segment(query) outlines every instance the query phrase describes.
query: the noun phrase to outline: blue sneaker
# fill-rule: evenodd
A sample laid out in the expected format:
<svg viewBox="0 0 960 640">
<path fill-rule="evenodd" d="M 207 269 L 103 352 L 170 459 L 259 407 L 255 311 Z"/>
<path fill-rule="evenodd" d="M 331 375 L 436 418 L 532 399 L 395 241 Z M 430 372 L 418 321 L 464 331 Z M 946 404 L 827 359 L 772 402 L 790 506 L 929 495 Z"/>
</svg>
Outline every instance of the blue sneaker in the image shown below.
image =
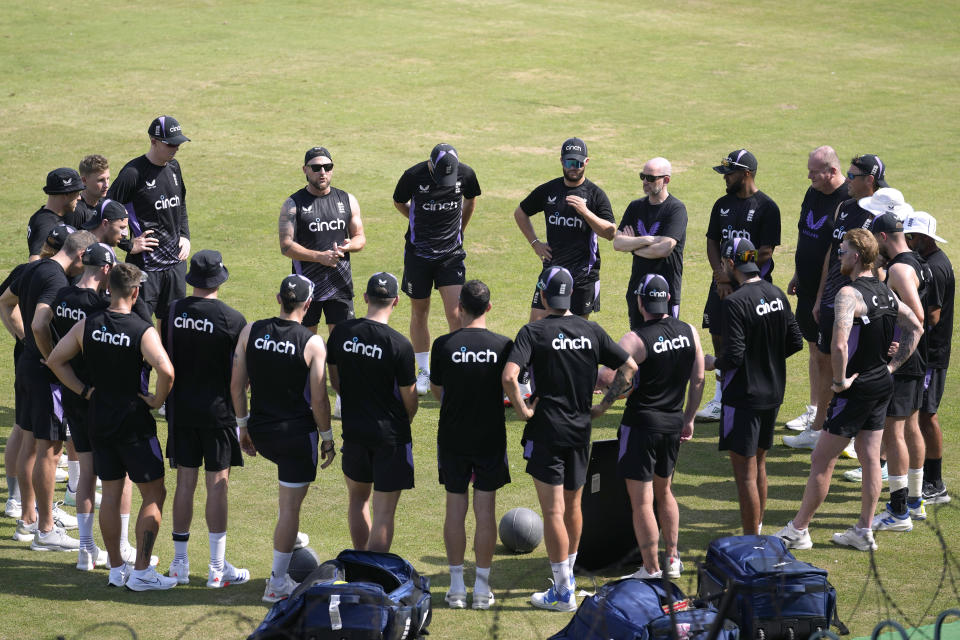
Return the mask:
<svg viewBox="0 0 960 640">
<path fill-rule="evenodd" d="M 927 516 L 924 504 L 926 502 L 921 498 L 913 502 L 908 500 L 907 506 L 909 514 L 912 520 L 925 520 Z"/>
<path fill-rule="evenodd" d="M 901 515 L 894 514 L 890 510 L 890 505 L 888 502 L 885 510 L 875 516 L 871 524 L 871 529 L 877 531 L 884 531 L 908 532 L 913 530 L 913 525 L 909 510 L 905 513 Z"/>
<path fill-rule="evenodd" d="M 547 591 L 534 593 L 531 597 L 531 603 L 536 607 L 555 611 L 572 612 L 576 610 L 577 606 L 574 594 L 568 590 L 566 594 L 561 597 L 554 585 L 550 587 Z"/>
</svg>

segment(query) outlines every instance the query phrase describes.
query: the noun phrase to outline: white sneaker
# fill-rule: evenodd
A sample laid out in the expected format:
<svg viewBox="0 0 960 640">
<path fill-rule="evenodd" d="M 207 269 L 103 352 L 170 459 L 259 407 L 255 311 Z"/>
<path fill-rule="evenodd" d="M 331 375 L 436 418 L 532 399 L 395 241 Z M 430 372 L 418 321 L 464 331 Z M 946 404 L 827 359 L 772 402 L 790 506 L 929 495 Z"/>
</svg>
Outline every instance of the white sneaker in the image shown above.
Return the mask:
<svg viewBox="0 0 960 640">
<path fill-rule="evenodd" d="M 531 603 L 536 607 L 543 609 L 558 611 L 569 612 L 575 611 L 577 608 L 575 593 L 567 591 L 566 597 L 561 597 L 557 592 L 553 584 L 549 589 L 543 592 L 535 592 L 531 597 Z"/>
<path fill-rule="evenodd" d="M 76 507 L 76 492 L 70 491 L 68 487 L 65 493 L 65 497 L 63 503 L 65 506 Z M 98 492 L 95 493 L 94 508 L 97 509 L 100 507 L 102 499 L 102 494 Z"/>
<path fill-rule="evenodd" d="M 466 600 L 467 596 L 466 592 L 459 592 L 455 593 L 450 591 L 447 591 L 444 598 L 450 609 L 466 609 Z"/>
<path fill-rule="evenodd" d="M 668 559 L 668 564 L 666 574 L 670 579 L 679 579 L 683 570 L 683 562 L 677 557 L 672 557 Z"/>
<path fill-rule="evenodd" d="M 909 510 L 902 516 L 891 513 L 888 506 L 880 513 L 875 516 L 871 524 L 871 529 L 877 531 L 882 531 L 909 532 L 913 530 L 913 525 Z"/>
<path fill-rule="evenodd" d="M 844 479 L 854 482 L 862 482 L 862 467 L 858 467 L 857 469 L 845 471 L 843 475 Z M 888 472 L 887 465 L 885 464 L 881 466 L 881 481 L 884 482 L 888 480 Z"/>
<path fill-rule="evenodd" d="M 801 531 L 795 528 L 791 520 L 786 526 L 774 534 L 774 536 L 780 538 L 788 549 L 794 549 L 803 550 L 812 548 L 813 544 L 808 529 Z"/>
<path fill-rule="evenodd" d="M 55 480 L 56 483 L 63 483 L 67 482 L 69 476 L 67 471 L 65 468 L 57 467 L 56 471 Z"/>
<path fill-rule="evenodd" d="M 430 390 L 430 372 L 422 368 L 418 370 L 416 381 L 416 390 L 419 395 L 426 395 Z"/>
<path fill-rule="evenodd" d="M 719 421 L 721 417 L 722 403 L 717 400 L 711 399 L 704 407 L 696 413 L 696 418 L 698 421 L 711 422 Z"/>
<path fill-rule="evenodd" d="M 308 546 L 310 540 L 309 535 L 303 532 L 298 531 L 296 539 L 294 545 L 293 549 L 296 550 Z"/>
<path fill-rule="evenodd" d="M 22 509 L 20 501 L 10 497 L 6 502 L 4 514 L 7 517 L 19 519 L 22 515 Z"/>
<path fill-rule="evenodd" d="M 852 547 L 862 551 L 876 551 L 878 548 L 871 530 L 867 529 L 862 533 L 855 525 L 842 533 L 834 533 L 832 537 L 832 543 L 839 545 Z"/>
<path fill-rule="evenodd" d="M 176 579 L 178 584 L 189 584 L 189 562 L 175 560 L 169 565 L 168 576 Z"/>
<path fill-rule="evenodd" d="M 814 431 L 811 429 L 807 429 L 794 436 L 783 436 L 783 444 L 788 447 L 799 449 L 814 449 L 822 431 Z"/>
<path fill-rule="evenodd" d="M 925 502 L 921 497 L 915 505 L 912 505 L 908 500 L 908 511 L 912 520 L 916 521 L 925 520 L 927 517 L 925 506 Z"/>
<path fill-rule="evenodd" d="M 662 578 L 663 574 L 663 569 L 653 573 L 648 572 L 645 567 L 641 567 L 630 577 L 638 579 L 657 579 Z"/>
<path fill-rule="evenodd" d="M 487 610 L 494 604 L 495 598 L 492 591 L 485 594 L 483 593 L 478 593 L 475 591 L 473 595 L 472 608 L 476 610 Z"/>
<path fill-rule="evenodd" d="M 848 444 L 841 452 L 841 456 L 847 458 L 856 460 L 858 458 L 857 454 L 855 450 L 855 438 L 852 438 Z"/>
<path fill-rule="evenodd" d="M 83 571 L 91 571 L 96 567 L 105 566 L 108 561 L 108 554 L 106 550 L 95 547 L 93 553 L 83 548 L 79 548 L 78 560 L 76 566 L 77 569 Z"/>
<path fill-rule="evenodd" d="M 121 544 L 120 554 L 123 562 L 130 565 L 131 567 L 135 565 L 137 556 L 137 548 L 128 544 Z M 159 559 L 157 555 L 151 555 L 149 566 L 157 566 L 159 562 Z"/>
<path fill-rule="evenodd" d="M 342 403 L 341 398 L 339 394 L 337 394 L 335 400 L 334 409 L 333 407 L 332 417 L 338 419 L 342 419 Z"/>
<path fill-rule="evenodd" d="M 816 406 L 810 405 L 806 405 L 805 413 L 785 423 L 785 428 L 796 431 L 803 431 L 810 428 L 815 418 L 817 409 Z"/>
<path fill-rule="evenodd" d="M 66 530 L 74 530 L 78 528 L 78 521 L 76 517 L 62 510 L 60 506 L 63 502 L 58 502 L 53 504 L 52 515 L 55 525 Z"/>
<path fill-rule="evenodd" d="M 174 578 L 163 576 L 156 572 L 155 567 L 150 567 L 142 571 L 133 570 L 124 585 L 130 590 L 139 592 L 153 590 L 167 590 L 177 586 L 178 580 Z"/>
<path fill-rule="evenodd" d="M 217 570 L 209 568 L 206 586 L 209 588 L 221 588 L 231 585 L 242 584 L 250 580 L 250 571 L 244 568 L 236 568 L 225 560 L 223 570 Z"/>
<path fill-rule="evenodd" d="M 284 574 L 283 579 L 274 585 L 272 578 L 266 579 L 266 585 L 262 601 L 269 603 L 275 603 L 288 598 L 299 585 L 288 574 Z"/>
<path fill-rule="evenodd" d="M 157 411 L 159 416 L 162 417 L 166 417 L 166 415 L 165 402 Z"/>
<path fill-rule="evenodd" d="M 68 466 L 68 462 L 69 462 L 67 454 L 64 451 L 59 458 L 57 466 L 60 468 L 66 469 Z"/>
<path fill-rule="evenodd" d="M 55 526 L 51 531 L 45 533 L 38 531 L 34 534 L 34 539 L 31 545 L 31 549 L 35 551 L 42 551 L 63 552 L 78 551 L 79 547 L 79 540 L 69 536 L 62 527 Z"/>
<path fill-rule="evenodd" d="M 106 586 L 119 587 L 125 586 L 132 570 L 132 565 L 124 563 L 117 567 L 113 567 L 109 568 L 108 585 Z"/>
<path fill-rule="evenodd" d="M 31 541 L 34 539 L 38 524 L 38 520 L 30 524 L 25 524 L 22 520 L 18 519 L 12 539 L 16 541 L 23 542 Z"/>
</svg>

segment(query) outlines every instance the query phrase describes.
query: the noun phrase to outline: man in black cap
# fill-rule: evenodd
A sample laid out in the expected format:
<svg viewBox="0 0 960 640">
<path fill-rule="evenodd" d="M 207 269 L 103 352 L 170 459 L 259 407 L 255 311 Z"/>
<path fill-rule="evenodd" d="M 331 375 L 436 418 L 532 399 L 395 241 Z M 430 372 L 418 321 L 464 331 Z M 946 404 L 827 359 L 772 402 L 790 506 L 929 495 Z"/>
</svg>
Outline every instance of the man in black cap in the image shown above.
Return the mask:
<svg viewBox="0 0 960 640">
<path fill-rule="evenodd" d="M 533 477 L 544 520 L 544 537 L 555 585 L 546 591 L 534 593 L 530 600 L 535 607 L 559 611 L 576 610 L 575 585 L 573 572 L 582 529 L 581 495 L 585 483 L 590 442 L 592 392 L 596 382 L 598 365 L 603 364 L 617 371 L 605 398 L 609 404 L 627 389 L 637 368 L 632 358 L 597 324 L 572 314 L 570 308 L 575 279 L 563 267 L 550 267 L 542 273 L 537 285 L 547 316 L 520 328 L 503 373 L 503 388 L 518 416 L 527 422 L 523 433 L 524 457 L 527 461 L 526 471 Z M 534 383 L 533 402 L 528 405 L 522 398 L 518 380 L 522 368 L 532 369 Z"/>
<path fill-rule="evenodd" d="M 451 145 L 441 143 L 434 147 L 428 160 L 415 165 L 404 172 L 398 182 L 393 195 L 394 206 L 408 221 L 404 254 L 403 290 L 411 300 L 410 339 L 413 345 L 417 366 L 416 390 L 421 396 L 429 392 L 429 356 L 430 338 L 428 325 L 431 289 L 439 289 L 450 333 L 459 328 L 458 303 L 460 288 L 465 280 L 463 235 L 473 213 L 481 190 L 473 169 L 459 161 L 458 153 Z"/>
<path fill-rule="evenodd" d="M 705 355 L 705 370 L 722 370 L 724 374 L 719 449 L 729 451 L 738 492 L 743 535 L 759 534 L 767 497 L 766 453 L 771 447 L 777 414 L 784 395 L 786 380 L 786 358 L 803 348 L 803 338 L 785 294 L 773 284 L 761 278 L 761 268 L 757 263 L 759 253 L 751 241 L 743 237 L 735 237 L 722 242 L 719 257 L 723 272 L 718 281 L 735 283 L 736 290 L 723 298 L 721 306 L 722 334 L 722 350 L 717 357 Z"/>
<path fill-rule="evenodd" d="M 310 484 L 316 479 L 318 460 L 317 448 L 320 439 L 321 470 L 326 468 L 334 461 L 335 453 L 326 388 L 326 350 L 322 339 L 301 324 L 312 300 L 313 283 L 297 273 L 283 278 L 277 300 L 281 307 L 278 316 L 247 324 L 241 332 L 235 349 L 230 386 L 240 445 L 244 452 L 252 456 L 260 454 L 278 466 L 278 518 L 273 537 L 273 558 L 271 576 L 266 580 L 263 601 L 273 603 L 288 598 L 298 584 L 287 573 L 297 537 L 301 506 Z M 246 389 L 249 382 L 251 393 L 250 411 L 248 415 Z"/>
<path fill-rule="evenodd" d="M 169 116 L 161 116 L 153 120 L 148 129 L 150 146 L 146 154 L 129 161 L 121 170 L 108 191 L 107 197 L 124 205 L 129 213 L 129 225 L 133 238 L 127 261 L 140 267 L 149 276 L 142 288 L 142 298 L 161 323 L 166 316 L 170 302 L 185 296 L 186 259 L 190 249 L 190 235 L 185 197 L 186 192 L 179 163 L 174 157 L 182 143 L 189 141 L 177 120 Z"/>
<path fill-rule="evenodd" d="M 402 491 L 414 488 L 414 473 L 410 425 L 418 407 L 413 347 L 403 335 L 388 326 L 389 319 L 398 302 L 398 281 L 391 273 L 379 272 L 369 278 L 364 298 L 369 308 L 365 317 L 346 321 L 337 325 L 328 339 L 328 360 L 331 385 L 342 396 L 343 448 L 342 467 L 348 490 L 348 523 L 354 548 L 388 552 L 393 539 L 395 511 Z"/>
<path fill-rule="evenodd" d="M 128 211 L 124 206 L 115 200 L 103 199 L 93 208 L 90 216 L 85 222 L 82 228 L 90 231 L 97 237 L 98 241 L 112 247 L 118 246 L 127 237 L 128 229 Z"/>
<path fill-rule="evenodd" d="M 643 566 L 633 576 L 641 579 L 662 577 L 662 569 L 657 552 L 661 526 L 665 547 L 667 577 L 677 580 L 683 568 L 678 552 L 679 511 L 670 486 L 681 443 L 692 439 L 695 415 L 702 395 L 704 379 L 703 353 L 696 328 L 668 314 L 673 304 L 667 279 L 657 274 L 648 274 L 640 279 L 634 297 L 642 321 L 620 339 L 619 345 L 632 356 L 638 367 L 621 421 L 618 434 L 621 454 L 617 462 L 618 475 L 625 479 L 632 506 L 634 530 L 643 559 Z M 611 370 L 602 368 L 597 386 L 605 387 L 614 378 Z M 593 408 L 592 414 L 595 419 L 609 408 L 609 401 L 605 400 Z"/>
<path fill-rule="evenodd" d="M 58 225 L 67 224 L 75 227 L 73 216 L 80 194 L 84 187 L 80 175 L 72 168 L 59 168 L 52 171 L 47 175 L 46 184 L 43 189 L 47 196 L 47 203 L 30 217 L 27 227 L 27 240 L 30 261 L 39 260 L 42 248 L 51 230 Z"/>
<path fill-rule="evenodd" d="M 707 235 L 707 255 L 713 274 L 703 314 L 702 326 L 709 329 L 715 354 L 721 352 L 724 348 L 721 342 L 722 326 L 721 300 L 732 293 L 738 284 L 728 277 L 720 256 L 720 246 L 723 241 L 741 238 L 750 241 L 757 251 L 756 263 L 761 277 L 771 283 L 774 264 L 772 257 L 774 249 L 780 242 L 780 210 L 774 201 L 756 187 L 755 180 L 758 164 L 754 155 L 744 148 L 729 153 L 714 170 L 724 176 L 727 193 L 716 201 L 711 212 Z M 722 373 L 717 371 L 714 396 L 697 415 L 698 420 L 718 421 L 721 414 Z"/>
<path fill-rule="evenodd" d="M 167 402 L 166 415 L 168 422 L 167 456 L 177 471 L 177 486 L 173 507 L 173 537 L 175 554 L 168 573 L 182 584 L 189 583 L 189 562 L 187 550 L 193 511 L 193 500 L 201 463 L 205 466 L 206 504 L 205 512 L 209 533 L 210 557 L 207 586 L 213 588 L 246 582 L 250 575 L 248 570 L 235 568 L 225 558 L 229 474 L 231 467 L 244 465 L 236 429 L 236 419 L 230 398 L 231 358 L 246 322 L 243 315 L 218 299 L 219 288 L 229 276 L 219 251 L 201 250 L 193 255 L 185 281 L 193 287 L 193 295 L 173 302 L 165 322 L 164 343 L 178 376 Z"/>
</svg>

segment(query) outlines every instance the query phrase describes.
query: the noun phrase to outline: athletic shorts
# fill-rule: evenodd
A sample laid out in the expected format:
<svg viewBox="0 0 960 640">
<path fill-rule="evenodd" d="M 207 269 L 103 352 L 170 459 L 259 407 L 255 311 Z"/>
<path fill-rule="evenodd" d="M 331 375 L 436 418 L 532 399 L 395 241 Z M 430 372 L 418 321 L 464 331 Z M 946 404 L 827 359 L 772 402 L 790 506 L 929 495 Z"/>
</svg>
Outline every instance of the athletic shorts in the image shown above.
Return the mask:
<svg viewBox="0 0 960 640">
<path fill-rule="evenodd" d="M 702 324 L 702 328 L 709 329 L 710 335 L 722 335 L 721 301 L 722 301 L 716 290 L 716 283 L 711 280 L 706 301 L 703 312 Z"/>
<path fill-rule="evenodd" d="M 89 438 L 88 419 L 89 402 L 75 396 L 71 393 L 64 391 L 63 402 L 64 415 L 69 426 L 69 434 L 77 453 L 92 453 L 92 445 Z"/>
<path fill-rule="evenodd" d="M 457 454 L 438 449 L 438 461 L 439 483 L 445 486 L 447 493 L 465 494 L 472 481 L 475 490 L 486 491 L 495 491 L 511 481 L 506 453 L 482 456 Z"/>
<path fill-rule="evenodd" d="M 667 433 L 653 432 L 646 429 L 621 425 L 619 431 L 619 448 L 617 470 L 619 477 L 645 482 L 652 482 L 654 474 L 662 479 L 672 477 L 678 455 L 680 444 L 680 433 Z"/>
<path fill-rule="evenodd" d="M 583 487 L 586 482 L 587 469 L 589 456 L 589 444 L 578 447 L 556 447 L 526 439 L 524 445 L 523 457 L 527 460 L 526 472 L 534 478 L 546 484 L 557 486 L 562 484 L 565 490 L 574 491 Z"/>
<path fill-rule="evenodd" d="M 923 386 L 924 378 L 914 377 L 903 377 L 893 374 L 893 390 L 886 411 L 887 417 L 907 417 L 919 409 L 923 402 L 924 390 Z"/>
<path fill-rule="evenodd" d="M 140 295 L 151 312 L 158 318 L 166 318 L 171 303 L 186 296 L 186 283 L 185 279 L 187 268 L 186 261 L 182 261 L 168 269 L 160 271 L 145 271 L 147 278 L 141 286 L 141 291 Z"/>
<path fill-rule="evenodd" d="M 233 467 L 243 467 L 243 459 L 236 428 L 185 428 L 183 429 L 170 429 L 167 444 L 167 452 L 172 467 L 199 468 L 202 461 L 206 472 L 216 472 Z"/>
<path fill-rule="evenodd" d="M 278 435 L 270 433 L 257 433 L 253 431 L 248 432 L 258 453 L 277 465 L 278 481 L 295 484 L 310 483 L 316 479 L 318 460 L 318 447 L 319 433 L 315 430 L 309 432 L 290 435 Z"/>
<path fill-rule="evenodd" d="M 404 257 L 404 269 L 402 281 L 402 289 L 411 299 L 424 299 L 430 297 L 432 289 L 445 286 L 462 285 L 465 281 L 464 251 L 459 251 L 437 259 L 427 259 L 407 252 Z"/>
<path fill-rule="evenodd" d="M 327 325 L 335 325 L 355 317 L 354 310 L 354 304 L 352 299 L 329 299 L 320 301 L 314 299 L 308 308 L 302 323 L 305 327 L 313 327 L 319 324 L 322 314 L 325 319 Z"/>
<path fill-rule="evenodd" d="M 164 463 L 158 438 L 154 436 L 126 443 L 115 443 L 107 439 L 98 441 L 93 450 L 94 468 L 96 475 L 103 481 L 121 480 L 127 474 L 133 483 L 145 483 L 164 477 Z"/>
<path fill-rule="evenodd" d="M 600 281 L 575 284 L 571 293 L 570 304 L 570 310 L 573 315 L 584 316 L 594 312 L 600 312 L 600 306 L 599 296 L 600 292 Z M 540 296 L 540 289 L 535 289 L 532 299 L 531 308 L 538 309 L 544 309 Z"/>
<path fill-rule="evenodd" d="M 848 390 L 842 394 L 835 394 L 827 410 L 827 418 L 823 427 L 825 431 L 839 437 L 852 438 L 856 436 L 859 431 L 878 431 L 884 428 L 886 413 L 886 408 L 889 401 L 889 395 L 863 399 L 862 394 L 856 393 L 850 394 Z"/>
<path fill-rule="evenodd" d="M 414 468 L 412 452 L 412 443 L 383 445 L 376 447 L 369 447 L 363 444 L 345 440 L 341 448 L 343 473 L 350 479 L 359 483 L 372 483 L 375 491 L 390 492 L 414 488 Z"/>
<path fill-rule="evenodd" d="M 763 409 L 742 408 L 722 405 L 719 441 L 719 451 L 728 450 L 746 457 L 751 457 L 757 454 L 758 449 L 768 450 L 772 447 L 775 424 L 779 408 Z"/>
<path fill-rule="evenodd" d="M 55 441 L 64 441 L 66 437 L 66 426 L 64 420 L 62 401 L 62 390 L 60 384 L 49 382 L 49 377 L 42 372 L 26 366 L 21 366 L 16 376 L 15 385 L 20 395 L 19 415 L 16 416 L 19 426 L 23 429 L 33 433 L 36 439 Z"/>
<path fill-rule="evenodd" d="M 835 319 L 834 309 L 821 305 L 818 326 L 817 348 L 821 353 L 829 355 L 831 351 L 832 336 Z"/>
<path fill-rule="evenodd" d="M 795 317 L 799 326 L 803 338 L 808 342 L 817 342 L 819 335 L 819 324 L 813 317 L 813 307 L 814 299 L 806 296 L 798 295 L 795 312 Z"/>
<path fill-rule="evenodd" d="M 927 369 L 926 374 L 923 380 L 923 396 L 920 411 L 932 415 L 937 413 L 944 391 L 946 373 L 946 369 Z"/>
</svg>

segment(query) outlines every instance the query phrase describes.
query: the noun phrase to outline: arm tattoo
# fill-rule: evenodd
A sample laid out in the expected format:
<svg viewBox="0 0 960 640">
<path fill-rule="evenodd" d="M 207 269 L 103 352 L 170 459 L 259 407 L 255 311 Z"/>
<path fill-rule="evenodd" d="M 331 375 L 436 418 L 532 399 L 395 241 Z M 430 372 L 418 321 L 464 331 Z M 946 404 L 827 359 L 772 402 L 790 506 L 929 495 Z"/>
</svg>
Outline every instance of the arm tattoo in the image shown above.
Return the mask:
<svg viewBox="0 0 960 640">
<path fill-rule="evenodd" d="M 288 238 L 292 240 L 294 233 L 294 224 L 296 216 L 296 208 L 292 200 L 288 199 L 284 204 L 278 220 L 278 231 L 281 242 Z"/>
<path fill-rule="evenodd" d="M 862 307 L 862 295 L 854 289 L 845 287 L 837 293 L 835 300 L 835 310 L 834 333 L 840 341 L 845 342 L 849 336 L 858 307 Z"/>
<path fill-rule="evenodd" d="M 622 370 L 618 369 L 614 379 L 607 391 L 602 402 L 607 406 L 612 405 L 615 400 L 624 392 L 629 388 L 629 383 L 625 380 L 625 375 Z"/>
<path fill-rule="evenodd" d="M 889 366 L 895 371 L 910 357 L 915 349 L 920 337 L 920 328 L 918 319 L 909 306 L 901 302 L 899 306 L 899 311 L 896 322 L 897 327 L 901 329 L 900 341 L 898 349 L 891 359 Z"/>
</svg>

